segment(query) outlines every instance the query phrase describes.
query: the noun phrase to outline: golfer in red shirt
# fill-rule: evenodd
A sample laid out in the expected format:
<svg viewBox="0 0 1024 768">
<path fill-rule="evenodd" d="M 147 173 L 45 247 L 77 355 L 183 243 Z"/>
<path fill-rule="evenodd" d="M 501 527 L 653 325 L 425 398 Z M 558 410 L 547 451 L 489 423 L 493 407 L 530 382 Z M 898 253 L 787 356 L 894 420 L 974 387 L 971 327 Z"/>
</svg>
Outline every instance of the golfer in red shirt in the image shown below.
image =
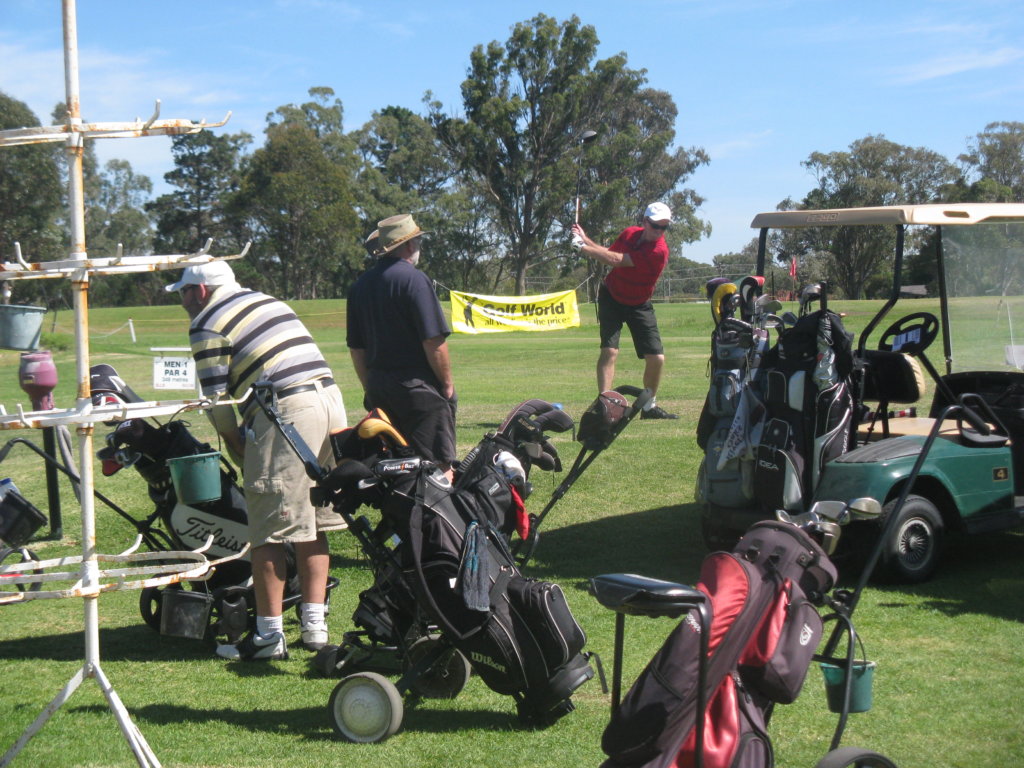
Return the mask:
<svg viewBox="0 0 1024 768">
<path fill-rule="evenodd" d="M 665 363 L 664 352 L 651 299 L 655 285 L 668 261 L 669 250 L 663 236 L 671 222 L 671 211 L 665 203 L 655 202 L 646 207 L 642 225 L 626 228 L 610 248 L 599 245 L 589 238 L 579 223 L 573 224 L 573 243 L 580 253 L 612 268 L 601 285 L 598 296 L 598 313 L 600 328 L 601 350 L 597 366 L 598 391 L 603 392 L 612 388 L 621 330 L 624 322 L 629 328 L 638 358 L 646 360 L 642 384 L 656 396 Z M 677 415 L 669 413 L 657 405 L 654 396 L 641 413 L 641 419 L 677 419 Z"/>
</svg>

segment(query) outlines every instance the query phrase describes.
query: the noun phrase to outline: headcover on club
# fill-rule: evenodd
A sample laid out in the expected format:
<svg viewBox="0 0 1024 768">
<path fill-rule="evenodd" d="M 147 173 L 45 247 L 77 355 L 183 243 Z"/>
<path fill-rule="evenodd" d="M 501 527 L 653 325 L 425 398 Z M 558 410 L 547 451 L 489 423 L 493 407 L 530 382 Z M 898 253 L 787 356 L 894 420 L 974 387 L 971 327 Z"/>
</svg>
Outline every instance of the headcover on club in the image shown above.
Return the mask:
<svg viewBox="0 0 1024 768">
<path fill-rule="evenodd" d="M 406 447 L 408 444 L 404 437 L 388 422 L 382 419 L 367 417 L 360 422 L 357 426 L 357 434 L 361 439 L 368 440 L 377 437 L 381 437 L 392 442 L 397 446 Z"/>
<path fill-rule="evenodd" d="M 373 409 L 357 425 L 334 432 L 330 437 L 336 461 L 347 459 L 366 460 L 388 458 L 397 454 L 405 454 L 408 449 L 408 444 L 404 437 L 392 426 L 390 420 L 382 410 Z"/>
<path fill-rule="evenodd" d="M 348 492 L 355 488 L 361 480 L 374 478 L 373 471 L 360 461 L 353 459 L 343 459 L 327 476 L 323 481 L 323 485 L 330 490 Z"/>
<path fill-rule="evenodd" d="M 513 442 L 520 440 L 533 440 L 546 429 L 557 432 L 563 432 L 574 427 L 573 420 L 565 412 L 546 401 L 539 399 L 530 399 L 521 403 L 511 410 L 503 422 L 499 425 L 498 434 Z"/>
<path fill-rule="evenodd" d="M 588 408 L 581 417 L 577 434 L 577 440 L 590 450 L 602 450 L 611 444 L 618 432 L 618 426 L 630 409 L 625 396 L 613 389 L 601 393 L 598 397 Z"/>
<path fill-rule="evenodd" d="M 103 395 L 115 396 L 120 402 L 129 403 L 143 402 L 143 398 L 136 394 L 120 377 L 112 366 L 105 364 L 98 364 L 90 367 L 90 388 L 93 398 L 93 404 L 99 405 L 104 403 Z"/>
</svg>

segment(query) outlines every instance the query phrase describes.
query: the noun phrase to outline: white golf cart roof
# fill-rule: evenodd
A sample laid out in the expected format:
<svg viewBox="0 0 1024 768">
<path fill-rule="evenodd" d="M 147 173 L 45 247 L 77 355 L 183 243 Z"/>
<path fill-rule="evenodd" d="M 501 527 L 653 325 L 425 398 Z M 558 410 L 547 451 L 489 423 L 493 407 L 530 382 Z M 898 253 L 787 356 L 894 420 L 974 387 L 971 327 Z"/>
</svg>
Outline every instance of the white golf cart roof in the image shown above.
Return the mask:
<svg viewBox="0 0 1024 768">
<path fill-rule="evenodd" d="M 854 225 L 970 225 L 991 219 L 1024 219 L 1024 203 L 959 203 L 955 204 L 931 204 L 835 209 L 803 210 L 767 212 L 756 215 L 751 224 L 751 228 L 795 228 Z"/>
</svg>

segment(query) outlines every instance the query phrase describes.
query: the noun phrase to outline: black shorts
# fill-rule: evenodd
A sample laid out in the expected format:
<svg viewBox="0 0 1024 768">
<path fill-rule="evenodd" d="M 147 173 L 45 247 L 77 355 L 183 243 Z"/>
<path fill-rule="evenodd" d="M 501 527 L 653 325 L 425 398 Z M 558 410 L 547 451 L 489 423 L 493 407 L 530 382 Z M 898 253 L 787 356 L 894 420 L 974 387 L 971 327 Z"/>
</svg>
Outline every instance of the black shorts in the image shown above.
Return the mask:
<svg viewBox="0 0 1024 768">
<path fill-rule="evenodd" d="M 621 304 L 612 297 L 606 287 L 602 283 L 598 296 L 598 315 L 600 330 L 601 348 L 618 349 L 622 325 L 626 324 L 630 331 L 638 359 L 648 355 L 662 355 L 664 351 L 653 306 L 650 301 L 634 306 Z"/>
<path fill-rule="evenodd" d="M 422 458 L 440 463 L 456 464 L 455 420 L 457 397 L 447 400 L 431 381 L 416 377 L 406 377 L 388 371 L 370 370 L 368 378 L 367 397 L 369 406 L 380 408 L 385 412 L 395 427 Z"/>
</svg>

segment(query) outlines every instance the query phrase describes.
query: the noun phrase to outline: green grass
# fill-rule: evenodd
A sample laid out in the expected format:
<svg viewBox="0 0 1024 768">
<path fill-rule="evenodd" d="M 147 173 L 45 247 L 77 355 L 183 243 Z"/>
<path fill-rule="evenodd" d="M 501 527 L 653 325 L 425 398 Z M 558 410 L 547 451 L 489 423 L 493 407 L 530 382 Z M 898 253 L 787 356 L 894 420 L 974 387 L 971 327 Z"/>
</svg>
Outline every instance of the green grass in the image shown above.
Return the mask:
<svg viewBox="0 0 1024 768">
<path fill-rule="evenodd" d="M 315 677 L 298 647 L 289 661 L 249 666 L 220 662 L 202 642 L 161 637 L 141 622 L 135 592 L 114 592 L 99 599 L 101 656 L 104 670 L 160 760 L 167 766 L 271 766 L 346 765 L 375 768 L 495 765 L 514 759 L 519 766 L 597 765 L 601 760 L 600 736 L 608 715 L 608 698 L 593 680 L 574 697 L 578 710 L 548 730 L 531 732 L 517 726 L 512 699 L 492 693 L 476 677 L 455 701 L 426 701 L 406 713 L 403 730 L 383 745 L 351 745 L 333 736 L 325 707 L 336 681 Z M 914 588 L 871 587 L 855 614 L 870 657 L 878 662 L 872 711 L 851 716 L 844 741 L 885 752 L 905 768 L 934 765 L 997 768 L 1024 763 L 1019 701 L 1024 681 L 1024 538 L 1018 531 L 953 544 L 936 579 Z M 694 440 L 696 418 L 704 396 L 711 324 L 707 306 L 667 305 L 657 308 L 669 359 L 659 403 L 684 417 L 675 422 L 634 422 L 592 465 L 548 516 L 531 574 L 563 584 L 575 613 L 610 672 L 614 618 L 584 591 L 588 576 L 621 570 L 692 583 L 704 556 L 693 489 L 700 456 Z M 464 453 L 519 401 L 533 396 L 561 403 L 576 419 L 593 398 L 597 343 L 593 307 L 584 306 L 582 328 L 557 332 L 452 338 L 451 348 L 460 402 L 457 439 Z M 0 752 L 9 747 L 81 665 L 83 612 L 81 600 L 38 600 L 0 610 Z M 125 766 L 135 764 L 97 685 L 88 680 L 23 750 L 14 766 Z M 152 347 L 185 345 L 185 316 L 178 307 L 95 310 L 90 317 L 91 359 L 110 363 L 145 397 L 169 397 L 151 390 Z M 771 726 L 779 766 L 812 766 L 827 749 L 836 718 L 827 712 L 820 673 L 812 668 L 801 699 L 776 711 Z M 296 304 L 326 354 L 344 393 L 350 422 L 360 416 L 360 396 L 344 344 L 344 303 L 335 301 Z M 357 593 L 371 581 L 351 535 L 332 534 L 333 572 L 343 584 L 334 596 L 329 623 L 335 639 L 348 628 Z M 634 678 L 670 631 L 671 620 L 628 620 L 624 678 Z M 70 407 L 77 393 L 71 312 L 62 312 L 47 342 L 54 349 L 60 375 L 57 404 Z M 26 495 L 45 511 L 46 488 L 39 460 L 21 445 L 5 458 L 0 475 L 13 477 Z M 133 471 L 105 479 L 97 470 L 96 488 L 137 517 L 152 511 L 144 485 Z M 63 486 L 65 538 L 31 544 L 42 557 L 80 554 L 80 521 L 73 495 Z M 108 508 L 97 504 L 97 548 L 107 554 L 127 548 L 133 537 L 133 527 Z M 18 353 L 0 351 L 0 401 L 9 411 L 27 400 L 17 383 Z M 836 302 L 853 330 L 864 326 L 876 304 Z M 531 509 L 541 509 L 561 478 L 536 472 Z M 642 367 L 625 346 L 616 383 L 640 384 Z M 578 446 L 567 434 L 553 439 L 565 463 L 574 459 Z M 299 626 L 290 613 L 285 631 L 296 646 Z M 210 439 L 204 418 L 192 417 L 197 433 Z M 122 327 L 131 317 L 138 342 Z M 39 441 L 37 432 L 7 433 Z M 96 428 L 96 448 L 108 428 Z"/>
</svg>

